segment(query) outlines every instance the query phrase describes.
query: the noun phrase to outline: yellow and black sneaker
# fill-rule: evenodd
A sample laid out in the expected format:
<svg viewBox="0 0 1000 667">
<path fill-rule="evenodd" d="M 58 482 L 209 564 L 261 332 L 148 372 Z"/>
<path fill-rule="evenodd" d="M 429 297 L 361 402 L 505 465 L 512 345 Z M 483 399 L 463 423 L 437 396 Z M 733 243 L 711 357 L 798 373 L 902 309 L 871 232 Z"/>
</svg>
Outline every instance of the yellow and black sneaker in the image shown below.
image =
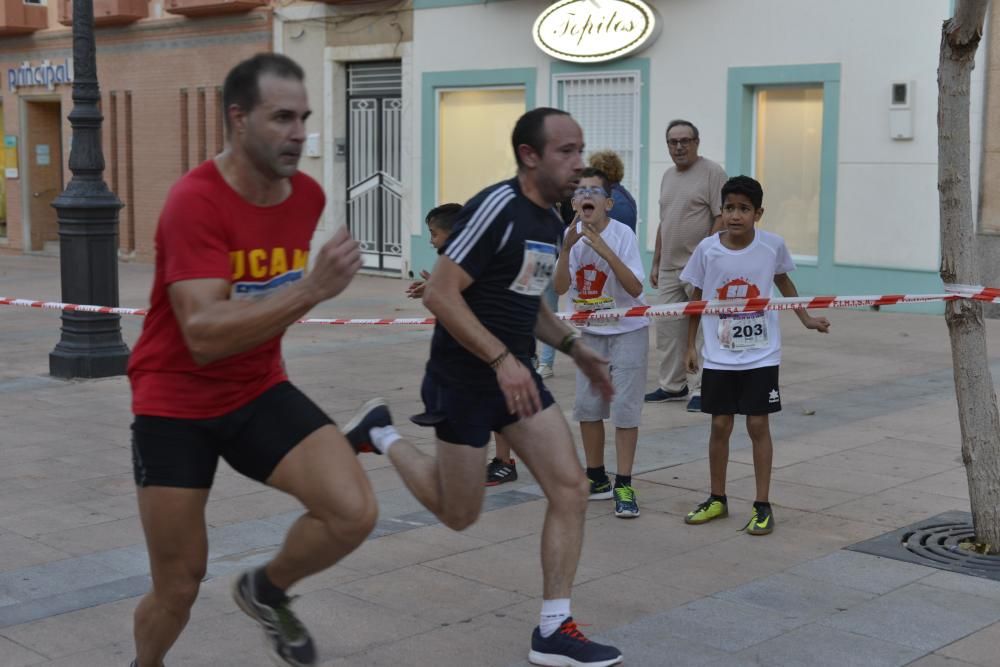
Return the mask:
<svg viewBox="0 0 1000 667">
<path fill-rule="evenodd" d="M 590 488 L 589 495 L 589 500 L 604 500 L 613 498 L 613 488 L 610 479 L 605 475 L 602 479 L 596 480 L 591 478 L 589 481 Z"/>
<path fill-rule="evenodd" d="M 728 517 L 727 501 L 724 497 L 714 496 L 710 496 L 707 500 L 700 504 L 685 516 L 685 523 L 695 525 L 702 524 L 714 519 Z"/>
<path fill-rule="evenodd" d="M 772 513 L 770 504 L 766 503 L 754 502 L 751 518 L 743 529 L 750 535 L 766 535 L 772 533 L 774 526 L 774 518 Z"/>
</svg>

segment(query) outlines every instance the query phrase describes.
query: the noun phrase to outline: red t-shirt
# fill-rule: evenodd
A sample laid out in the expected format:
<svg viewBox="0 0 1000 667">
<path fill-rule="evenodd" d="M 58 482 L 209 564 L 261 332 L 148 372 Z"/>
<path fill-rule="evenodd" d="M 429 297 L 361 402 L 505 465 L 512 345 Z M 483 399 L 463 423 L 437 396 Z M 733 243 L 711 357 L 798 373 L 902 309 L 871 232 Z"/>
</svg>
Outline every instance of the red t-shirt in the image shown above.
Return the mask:
<svg viewBox="0 0 1000 667">
<path fill-rule="evenodd" d="M 292 194 L 278 206 L 260 207 L 248 203 L 226 183 L 212 159 L 188 172 L 170 189 L 155 236 L 156 260 L 150 310 L 129 361 L 128 373 L 133 393 L 132 407 L 135 414 L 193 419 L 216 417 L 241 407 L 287 377 L 282 363 L 280 335 L 250 350 L 198 367 L 189 352 L 170 304 L 167 287 L 182 280 L 221 278 L 231 282 L 230 299 L 260 299 L 303 277 L 306 269 L 311 238 L 326 201 L 322 189 L 312 178 L 300 172 L 291 177 Z"/>
</svg>

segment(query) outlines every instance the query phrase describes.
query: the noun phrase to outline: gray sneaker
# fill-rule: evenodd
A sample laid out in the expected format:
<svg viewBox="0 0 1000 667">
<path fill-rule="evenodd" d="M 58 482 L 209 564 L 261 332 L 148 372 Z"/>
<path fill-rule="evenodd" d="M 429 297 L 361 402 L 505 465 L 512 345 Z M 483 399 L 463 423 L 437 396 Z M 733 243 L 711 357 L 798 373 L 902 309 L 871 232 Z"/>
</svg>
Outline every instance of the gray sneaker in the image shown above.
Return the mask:
<svg viewBox="0 0 1000 667">
<path fill-rule="evenodd" d="M 247 571 L 240 575 L 233 586 L 233 598 L 241 610 L 261 625 L 265 634 L 267 649 L 273 658 L 283 664 L 293 667 L 312 667 L 317 664 L 316 653 L 314 643 L 308 631 L 290 609 L 291 598 L 286 598 L 283 602 L 273 606 L 260 602 L 255 594 L 253 571 Z"/>
</svg>

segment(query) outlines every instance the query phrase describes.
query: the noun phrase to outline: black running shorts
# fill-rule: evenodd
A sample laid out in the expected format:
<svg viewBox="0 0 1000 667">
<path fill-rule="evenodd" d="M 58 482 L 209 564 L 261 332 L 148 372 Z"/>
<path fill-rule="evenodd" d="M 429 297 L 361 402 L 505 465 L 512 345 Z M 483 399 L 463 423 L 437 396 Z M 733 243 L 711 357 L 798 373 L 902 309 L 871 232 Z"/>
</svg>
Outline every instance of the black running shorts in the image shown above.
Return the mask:
<svg viewBox="0 0 1000 667">
<path fill-rule="evenodd" d="M 219 417 L 204 419 L 186 419 L 136 415 L 132 427 L 133 470 L 136 484 L 141 487 L 158 486 L 208 489 L 212 485 L 219 458 L 225 459 L 231 467 L 250 478 L 263 482 L 267 480 L 284 456 L 309 435 L 320 428 L 333 422 L 321 409 L 299 390 L 288 382 L 282 382 L 269 389 L 248 404 Z"/>
<path fill-rule="evenodd" d="M 468 387 L 446 383 L 431 373 L 426 373 L 422 384 L 421 393 L 425 408 L 424 423 L 434 426 L 437 439 L 448 443 L 466 445 L 476 448 L 486 447 L 493 432 L 499 432 L 505 427 L 519 420 L 517 415 L 509 414 L 504 396 L 499 388 L 491 390 L 473 389 Z M 541 401 L 543 410 L 556 402 L 536 371 L 532 373 Z"/>
<path fill-rule="evenodd" d="M 773 413 L 781 410 L 779 387 L 779 366 L 769 366 L 755 369 L 729 371 L 705 368 L 702 375 L 701 398 L 701 412 L 714 415 L 760 415 Z"/>
</svg>

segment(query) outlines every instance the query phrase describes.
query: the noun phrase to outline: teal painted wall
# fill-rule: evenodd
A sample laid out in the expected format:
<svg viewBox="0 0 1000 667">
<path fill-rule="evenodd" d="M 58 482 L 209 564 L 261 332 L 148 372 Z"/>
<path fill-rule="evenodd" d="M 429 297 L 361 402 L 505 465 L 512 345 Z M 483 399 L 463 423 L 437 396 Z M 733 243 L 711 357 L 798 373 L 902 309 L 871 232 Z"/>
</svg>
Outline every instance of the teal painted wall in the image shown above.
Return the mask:
<svg viewBox="0 0 1000 667">
<path fill-rule="evenodd" d="M 752 153 L 754 88 L 760 86 L 822 84 L 824 92 L 821 165 L 820 172 L 819 253 L 815 262 L 801 262 L 791 276 L 802 295 L 848 295 L 914 293 L 938 293 L 943 289 L 938 274 L 933 271 L 900 270 L 895 268 L 863 267 L 841 264 L 835 262 L 835 237 L 840 105 L 840 63 L 730 68 L 727 81 L 726 168 L 729 175 L 750 174 Z M 940 303 L 892 308 L 926 312 L 944 312 Z"/>
</svg>

